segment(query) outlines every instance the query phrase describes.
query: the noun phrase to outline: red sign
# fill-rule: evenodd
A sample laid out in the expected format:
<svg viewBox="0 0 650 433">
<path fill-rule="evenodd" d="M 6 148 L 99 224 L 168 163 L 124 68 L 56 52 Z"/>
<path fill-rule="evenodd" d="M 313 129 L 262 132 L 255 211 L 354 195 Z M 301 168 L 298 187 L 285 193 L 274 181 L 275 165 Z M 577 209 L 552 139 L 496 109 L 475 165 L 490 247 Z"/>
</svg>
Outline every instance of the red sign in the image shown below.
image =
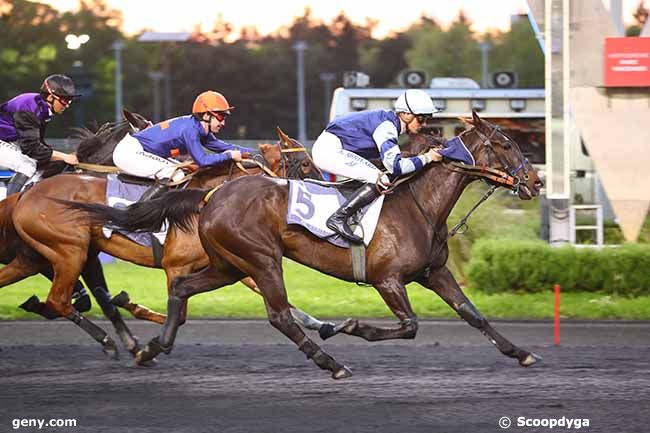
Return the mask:
<svg viewBox="0 0 650 433">
<path fill-rule="evenodd" d="M 616 37 L 605 39 L 604 85 L 608 87 L 650 87 L 650 37 Z"/>
</svg>

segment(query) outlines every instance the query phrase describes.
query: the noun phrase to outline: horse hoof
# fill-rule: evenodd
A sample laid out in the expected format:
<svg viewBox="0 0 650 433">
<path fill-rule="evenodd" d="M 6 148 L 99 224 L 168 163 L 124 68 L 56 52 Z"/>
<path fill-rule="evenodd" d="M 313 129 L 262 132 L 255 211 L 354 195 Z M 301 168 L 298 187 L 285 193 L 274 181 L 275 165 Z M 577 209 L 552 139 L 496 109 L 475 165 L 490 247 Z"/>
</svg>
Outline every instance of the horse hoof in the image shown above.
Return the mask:
<svg viewBox="0 0 650 433">
<path fill-rule="evenodd" d="M 351 371 L 348 367 L 344 366 L 343 367 L 332 373 L 332 378 L 336 380 L 348 378 L 352 376 L 353 375 Z"/>
<path fill-rule="evenodd" d="M 135 354 L 135 360 L 138 365 L 144 365 L 148 362 L 151 361 L 159 354 L 163 351 L 160 345 L 157 337 L 155 337 L 141 350 Z"/>
<path fill-rule="evenodd" d="M 521 359 L 519 361 L 520 365 L 524 367 L 528 367 L 538 362 L 543 360 L 543 358 L 542 357 L 531 352 L 527 355 Z"/>
<path fill-rule="evenodd" d="M 136 364 L 140 366 L 148 366 L 148 363 L 154 360 L 155 359 L 155 355 L 153 355 L 148 351 L 148 347 L 146 345 L 145 348 L 137 352 L 134 357 L 135 359 Z"/>
<path fill-rule="evenodd" d="M 319 335 L 322 340 L 325 340 L 335 335 L 336 335 L 335 327 L 334 323 L 326 322 L 319 329 Z"/>
<path fill-rule="evenodd" d="M 37 308 L 40 304 L 40 300 L 37 295 L 32 295 L 32 296 L 20 305 L 19 304 L 19 308 L 23 309 L 24 311 L 31 312 L 37 312 Z"/>
<path fill-rule="evenodd" d="M 102 349 L 104 354 L 108 357 L 115 360 L 119 359 L 119 354 L 117 346 L 114 341 L 107 336 L 108 337 L 105 337 L 102 343 L 103 348 Z"/>
<path fill-rule="evenodd" d="M 110 302 L 114 305 L 120 307 L 125 307 L 130 301 L 130 299 L 128 293 L 124 291 L 121 291 L 120 293 L 112 297 Z"/>
<path fill-rule="evenodd" d="M 157 366 L 157 359 L 155 358 L 152 359 L 147 361 L 141 362 L 137 362 L 137 359 L 136 361 L 136 365 L 140 367 L 145 367 L 149 368 Z"/>
<path fill-rule="evenodd" d="M 135 357 L 139 351 L 140 352 L 142 350 L 142 346 L 136 340 L 134 344 L 129 346 L 127 349 L 132 356 Z"/>
</svg>

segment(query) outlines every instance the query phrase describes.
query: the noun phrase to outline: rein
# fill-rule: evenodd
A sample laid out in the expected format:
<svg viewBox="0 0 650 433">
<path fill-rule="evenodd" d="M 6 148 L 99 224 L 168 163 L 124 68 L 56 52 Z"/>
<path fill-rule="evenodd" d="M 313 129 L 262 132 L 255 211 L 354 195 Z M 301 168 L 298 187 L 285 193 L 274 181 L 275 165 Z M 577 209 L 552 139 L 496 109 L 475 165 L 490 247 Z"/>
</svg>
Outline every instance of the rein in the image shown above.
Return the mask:
<svg viewBox="0 0 650 433">
<path fill-rule="evenodd" d="M 523 178 L 528 181 L 528 172 L 525 167 L 529 160 L 525 158 L 515 169 L 510 169 L 500 155 L 493 151 L 498 160 L 505 168 L 508 173 L 483 165 L 467 165 L 456 162 L 443 162 L 442 166 L 450 171 L 470 176 L 482 180 L 491 185 L 491 187 L 448 233 L 447 240 L 458 234 L 464 234 L 469 228 L 467 221 L 474 211 L 494 193 L 498 187 L 504 187 L 517 193 L 521 181 L 517 174 L 523 169 L 524 171 Z M 475 131 L 482 141 L 480 146 L 487 146 L 493 150 L 493 146 L 491 140 L 494 135 L 499 132 L 509 139 L 499 126 L 494 126 L 488 137 L 476 128 L 467 132 Z M 418 209 L 428 223 L 433 228 L 435 238 L 435 225 L 427 213 L 418 201 L 412 187 L 412 183 L 408 183 L 408 188 Z M 381 193 L 386 194 L 391 193 L 398 186 L 403 183 L 409 182 L 412 178 L 416 177 L 419 173 L 413 173 L 394 182 L 389 188 Z M 466 228 L 461 231 L 464 226 Z"/>
</svg>

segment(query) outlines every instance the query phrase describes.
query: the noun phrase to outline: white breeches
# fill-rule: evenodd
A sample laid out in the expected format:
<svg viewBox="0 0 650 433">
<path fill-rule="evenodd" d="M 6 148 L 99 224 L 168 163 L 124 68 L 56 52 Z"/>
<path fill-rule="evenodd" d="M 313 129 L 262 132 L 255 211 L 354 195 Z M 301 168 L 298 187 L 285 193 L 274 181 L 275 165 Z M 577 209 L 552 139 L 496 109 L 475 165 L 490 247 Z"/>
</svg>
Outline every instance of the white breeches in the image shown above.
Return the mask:
<svg viewBox="0 0 650 433">
<path fill-rule="evenodd" d="M 128 133 L 116 146 L 113 153 L 113 162 L 119 169 L 126 173 L 131 175 L 153 179 L 171 179 L 174 181 L 180 181 L 184 176 L 183 170 L 176 169 L 176 163 L 174 162 L 145 151 L 140 142 Z"/>
<path fill-rule="evenodd" d="M 33 159 L 27 156 L 22 153 L 19 146 L 13 143 L 0 140 L 0 166 L 5 167 L 15 172 L 23 174 L 30 178 L 35 174 L 37 166 L 37 162 Z"/>
<path fill-rule="evenodd" d="M 312 155 L 315 165 L 325 171 L 336 175 L 358 180 L 368 183 L 377 183 L 378 179 L 382 172 L 366 159 L 354 153 L 344 149 L 340 140 L 337 136 L 324 130 L 312 146 Z"/>
</svg>

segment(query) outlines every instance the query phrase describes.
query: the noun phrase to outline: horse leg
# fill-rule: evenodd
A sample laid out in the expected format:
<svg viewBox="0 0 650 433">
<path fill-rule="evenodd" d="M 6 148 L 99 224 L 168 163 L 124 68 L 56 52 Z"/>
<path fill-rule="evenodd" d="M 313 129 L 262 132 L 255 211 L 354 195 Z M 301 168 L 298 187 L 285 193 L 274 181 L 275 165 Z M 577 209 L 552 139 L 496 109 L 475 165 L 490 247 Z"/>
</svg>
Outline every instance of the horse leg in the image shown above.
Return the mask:
<svg viewBox="0 0 650 433">
<path fill-rule="evenodd" d="M 82 275 L 91 292 L 100 306 L 105 316 L 111 321 L 118 336 L 128 351 L 133 355 L 140 349 L 137 338 L 131 332 L 125 323 L 118 310 L 111 302 L 111 297 L 108 290 L 102 266 L 97 255 L 90 255 L 82 271 Z"/>
<path fill-rule="evenodd" d="M 131 313 L 137 319 L 149 321 L 160 324 L 164 324 L 167 316 L 152 310 L 145 306 L 131 302 L 129 295 L 126 291 L 121 291 L 120 293 L 112 297 L 110 301 L 113 305 L 123 308 Z"/>
<path fill-rule="evenodd" d="M 6 265 L 0 269 L 0 288 L 7 286 L 30 276 L 37 274 L 40 270 L 40 266 L 20 256 L 18 256 Z"/>
<path fill-rule="evenodd" d="M 16 282 L 33 275 L 37 274 L 43 270 L 43 266 L 32 261 L 20 255 L 19 255 L 0 270 L 0 288 Z M 36 295 L 33 295 L 19 306 L 23 310 L 37 314 L 49 320 L 56 319 L 59 315 L 46 308 L 44 303 L 42 303 Z"/>
<path fill-rule="evenodd" d="M 172 350 L 178 328 L 184 318 L 184 309 L 188 298 L 196 294 L 211 291 L 238 281 L 242 277 L 241 273 L 234 268 L 226 269 L 217 269 L 211 265 L 199 271 L 188 275 L 180 276 L 172 280 L 168 302 L 167 317 L 159 337 L 155 337 L 141 350 L 136 355 L 136 363 L 142 365 L 152 360 L 162 352 L 169 354 Z"/>
<path fill-rule="evenodd" d="M 466 296 L 447 267 L 443 267 L 437 270 L 425 272 L 417 281 L 423 286 L 435 292 L 457 312 L 457 314 L 472 326 L 478 329 L 505 355 L 509 357 L 518 359 L 520 365 L 525 367 L 529 366 L 542 359 L 535 354 L 519 348 L 498 333 L 481 314 Z"/>
<path fill-rule="evenodd" d="M 332 378 L 339 379 L 350 377 L 352 373 L 346 366 L 339 363 L 312 341 L 294 321 L 291 314 L 282 275 L 282 255 L 276 258 L 268 257 L 263 257 L 254 264 L 248 262 L 253 279 L 257 282 L 264 298 L 269 321 L 272 325 L 296 344 L 300 350 L 320 368 L 332 372 Z"/>
<path fill-rule="evenodd" d="M 342 325 L 337 325 L 331 322 L 324 322 L 312 316 L 289 303 L 291 314 L 295 320 L 299 322 L 307 329 L 319 331 L 320 335 L 334 335 L 337 331 L 337 326 L 342 327 Z M 252 278 L 247 277 L 241 280 L 242 283 L 255 293 L 262 296 L 260 289 Z"/>
<path fill-rule="evenodd" d="M 91 307 L 90 300 L 85 288 L 81 282 L 78 279 L 75 283 L 73 290 L 73 298 L 78 295 L 77 299 L 72 305 L 81 313 L 89 311 Z M 41 313 L 32 309 L 36 305 L 40 302 L 39 298 L 35 295 L 32 296 L 19 307 L 26 311 L 35 312 L 33 313 L 41 314 Z M 40 273 L 51 281 L 54 279 L 54 271 L 48 263 L 46 266 L 41 269 Z M 47 317 L 45 318 L 52 319 L 56 317 Z"/>
<path fill-rule="evenodd" d="M 405 286 L 399 281 L 395 279 L 388 279 L 374 286 L 381 296 L 386 304 L 400 321 L 398 328 L 382 328 L 359 322 L 357 319 L 348 319 L 338 329 L 334 329 L 332 333 L 325 335 L 321 333 L 321 337 L 325 339 L 337 334 L 338 332 L 360 337 L 368 341 L 377 341 L 391 339 L 411 339 L 415 338 L 418 328 L 417 318 L 410 304 Z"/>
<path fill-rule="evenodd" d="M 71 321 L 81 328 L 102 345 L 103 351 L 106 355 L 114 359 L 118 359 L 118 352 L 117 347 L 114 342 L 103 329 L 92 322 L 76 310 L 75 310 L 70 301 L 74 284 L 78 280 L 82 266 L 86 258 L 86 253 L 79 251 L 75 254 L 73 249 L 69 249 L 65 255 L 60 255 L 52 256 L 57 259 L 53 266 L 55 276 L 45 304 L 43 304 L 43 309 L 64 317 Z"/>
</svg>

